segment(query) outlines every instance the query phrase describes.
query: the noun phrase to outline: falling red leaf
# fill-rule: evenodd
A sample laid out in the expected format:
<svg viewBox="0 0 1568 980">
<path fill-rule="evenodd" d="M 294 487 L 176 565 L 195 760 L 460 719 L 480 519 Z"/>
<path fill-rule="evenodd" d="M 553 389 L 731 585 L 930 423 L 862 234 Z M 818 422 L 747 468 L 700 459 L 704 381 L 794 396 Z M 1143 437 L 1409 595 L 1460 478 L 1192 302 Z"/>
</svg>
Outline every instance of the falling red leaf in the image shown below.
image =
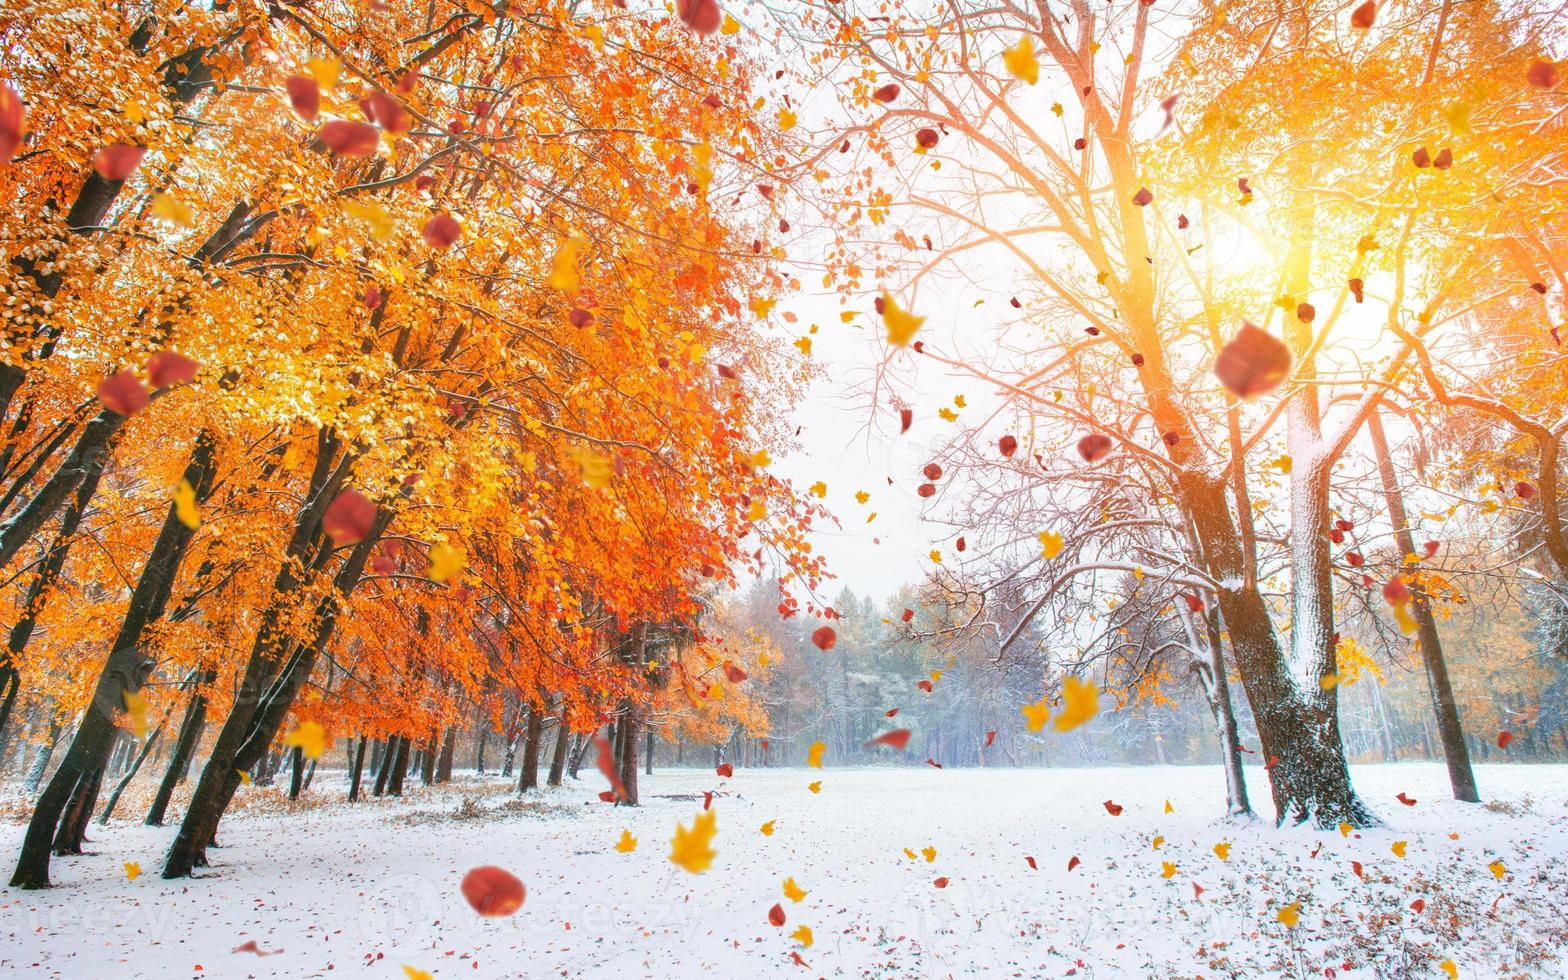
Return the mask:
<svg viewBox="0 0 1568 980">
<path fill-rule="evenodd" d="M 1346 558 L 1349 564 L 1354 567 L 1361 567 L 1364 563 L 1364 557 L 1359 553 L 1354 551 L 1346 552 Z"/>
<path fill-rule="evenodd" d="M 1412 163 L 1418 168 L 1428 168 L 1431 164 L 1431 158 L 1428 150 L 1424 147 L 1420 147 L 1412 153 Z"/>
<path fill-rule="evenodd" d="M 993 744 L 997 734 L 997 730 L 991 730 L 986 733 L 985 746 L 989 747 Z"/>
<path fill-rule="evenodd" d="M 1432 162 L 1434 168 L 1445 171 L 1451 168 L 1453 160 L 1453 155 L 1450 148 L 1442 148 Z"/>
<path fill-rule="evenodd" d="M 1440 542 L 1433 540 L 1425 542 L 1424 549 L 1425 557 L 1429 559 L 1435 556 L 1440 547 Z"/>
<path fill-rule="evenodd" d="M 1067 870 L 1069 873 L 1082 863 L 1076 855 L 1071 857 L 1067 865 Z"/>
<path fill-rule="evenodd" d="M 945 889 L 949 883 L 949 878 L 944 876 L 937 878 L 932 882 L 934 886 L 939 889 Z"/>
<path fill-rule="evenodd" d="M 959 536 L 955 543 L 955 547 L 958 552 L 964 552 L 967 546 L 965 536 Z"/>
<path fill-rule="evenodd" d="M 154 353 L 148 360 L 147 369 L 149 380 L 154 387 L 159 389 L 178 384 L 187 383 L 194 379 L 199 366 L 193 359 L 169 350 L 162 350 Z"/>
<path fill-rule="evenodd" d="M 936 493 L 936 487 L 930 483 L 923 483 L 917 489 L 917 494 L 922 498 L 928 498 L 932 496 Z"/>
<path fill-rule="evenodd" d="M 255 940 L 250 940 L 234 948 L 231 952 L 236 953 L 251 953 L 261 957 L 279 954 L 283 952 L 282 948 L 269 951 L 261 949 Z"/>
<path fill-rule="evenodd" d="M 906 408 L 900 409 L 900 419 L 901 423 L 900 432 L 901 435 L 908 431 L 912 423 L 912 409 Z"/>
<path fill-rule="evenodd" d="M 885 745 L 900 751 L 905 749 L 913 733 L 908 729 L 896 729 L 877 736 L 865 742 L 863 747 L 868 748 L 875 745 Z"/>
<path fill-rule="evenodd" d="M 1315 318 L 1315 307 L 1309 303 L 1301 303 L 1297 305 L 1296 314 L 1298 320 L 1304 323 L 1311 323 Z"/>
<path fill-rule="evenodd" d="M 363 296 L 362 302 L 365 307 L 370 310 L 378 309 L 382 304 L 383 300 L 383 296 L 378 287 L 374 285 L 370 285 L 366 290 Z"/>
<path fill-rule="evenodd" d="M 792 951 L 790 954 L 792 960 L 796 965 L 809 968 L 809 964 L 803 959 L 797 951 Z"/>
<path fill-rule="evenodd" d="M 1549 61 L 1535 61 L 1527 71 L 1527 80 L 1532 86 L 1545 89 L 1555 88 L 1560 80 L 1556 67 Z"/>
<path fill-rule="evenodd" d="M 1396 797 L 1401 803 L 1407 806 L 1412 806 L 1416 805 L 1418 801 L 1415 799 L 1408 797 L 1406 793 L 1402 791 Z"/>
<path fill-rule="evenodd" d="M 395 133 L 405 133 L 411 128 L 412 117 L 402 103 L 395 97 L 377 88 L 366 97 L 366 104 L 369 110 L 368 115 L 384 130 Z"/>
<path fill-rule="evenodd" d="M 1103 805 L 1107 812 L 1112 816 L 1120 816 L 1125 808 L 1121 805 L 1117 804 L 1113 801 L 1108 799 L 1104 801 Z"/>
<path fill-rule="evenodd" d="M 122 181 L 128 178 L 138 167 L 146 152 L 146 148 L 125 144 L 114 144 L 101 148 L 95 155 L 93 161 L 94 170 L 104 179 L 110 181 Z"/>
<path fill-rule="evenodd" d="M 1214 373 L 1225 387 L 1241 398 L 1252 398 L 1272 390 L 1280 385 L 1288 374 L 1291 366 L 1291 354 L 1285 344 L 1254 324 L 1244 321 L 1239 331 L 1221 350 L 1214 366 Z"/>
<path fill-rule="evenodd" d="M 716 774 L 721 777 L 733 777 L 733 768 L 732 764 L 726 763 L 716 767 Z"/>
<path fill-rule="evenodd" d="M 20 95 L 9 82 L 0 81 L 0 166 L 8 164 L 21 144 L 25 133 L 26 117 L 25 107 Z"/>
<path fill-rule="evenodd" d="M 462 227 L 451 214 L 443 211 L 433 215 L 428 219 L 422 229 L 422 237 L 426 244 L 433 248 L 448 249 L 462 237 Z"/>
<path fill-rule="evenodd" d="M 922 128 L 916 131 L 915 137 L 917 145 L 926 149 L 931 149 L 937 145 L 939 138 L 937 131 L 931 128 Z"/>
<path fill-rule="evenodd" d="M 1497 737 L 1497 744 L 1500 749 L 1506 749 L 1510 742 L 1514 739 L 1514 735 L 1506 730 L 1502 730 Z"/>
<path fill-rule="evenodd" d="M 98 398 L 107 408 L 116 413 L 128 417 L 147 407 L 150 402 L 150 395 L 142 383 L 130 369 L 124 369 L 100 381 L 97 392 Z"/>
<path fill-rule="evenodd" d="M 1397 604 L 1409 601 L 1411 597 L 1411 592 L 1401 576 L 1395 575 L 1384 585 L 1382 590 L 1385 600 L 1391 604 Z"/>
<path fill-rule="evenodd" d="M 1146 187 L 1142 187 L 1133 195 L 1132 202 L 1137 206 L 1142 207 L 1152 203 L 1154 196 L 1152 192 Z"/>
<path fill-rule="evenodd" d="M 812 641 L 817 648 L 824 651 L 831 649 L 836 644 L 836 632 L 832 627 L 822 626 L 813 632 Z"/>
<path fill-rule="evenodd" d="M 621 779 L 618 767 L 609 743 L 602 735 L 595 733 L 592 740 L 596 750 L 596 765 L 599 770 L 610 782 L 614 797 L 622 800 L 626 799 L 626 791 Z"/>
<path fill-rule="evenodd" d="M 300 117 L 308 121 L 313 121 L 318 117 L 320 102 L 319 84 L 309 76 L 292 75 L 285 79 L 284 85 L 292 108 Z"/>
<path fill-rule="evenodd" d="M 890 83 L 876 89 L 872 94 L 872 98 L 885 104 L 893 101 L 899 96 L 901 89 L 899 85 L 895 83 Z"/>
<path fill-rule="evenodd" d="M 1374 23 L 1376 12 L 1376 3 L 1372 0 L 1367 0 L 1352 11 L 1350 23 L 1353 28 L 1364 30 L 1369 29 Z"/>
<path fill-rule="evenodd" d="M 1092 433 L 1082 437 L 1077 444 L 1077 450 L 1081 457 L 1088 463 L 1093 464 L 1109 454 L 1113 446 L 1112 440 L 1108 436 L 1098 433 Z"/>
<path fill-rule="evenodd" d="M 607 803 L 614 803 L 617 799 L 615 792 L 608 790 L 602 791 L 598 794 L 600 801 Z"/>
<path fill-rule="evenodd" d="M 1204 604 L 1201 598 L 1192 594 L 1184 594 L 1183 598 L 1189 610 L 1194 613 L 1200 613 L 1204 611 Z"/>
<path fill-rule="evenodd" d="M 337 119 L 324 123 L 319 132 L 320 139 L 330 150 L 343 156 L 354 157 L 367 157 L 374 154 L 380 142 L 380 134 L 376 127 L 368 123 Z"/>
<path fill-rule="evenodd" d="M 1527 482 L 1521 481 L 1516 484 L 1515 491 L 1517 495 L 1522 499 L 1528 499 L 1534 496 L 1535 492 L 1534 486 Z"/>
<path fill-rule="evenodd" d="M 922 470 L 923 475 L 930 481 L 935 481 L 940 479 L 943 472 L 939 464 L 933 462 L 925 465 Z"/>
<path fill-rule="evenodd" d="M 1010 304 L 1013 308 L 1017 309 L 1021 309 L 1022 305 L 1020 301 L 1015 296 L 1010 299 Z"/>
<path fill-rule="evenodd" d="M 339 493 L 328 506 L 321 519 L 322 529 L 340 546 L 355 544 L 369 534 L 377 513 L 377 506 L 357 490 L 347 489 Z"/>
<path fill-rule="evenodd" d="M 903 612 L 901 618 L 902 622 L 909 623 L 914 617 L 914 610 L 907 608 Z"/>
<path fill-rule="evenodd" d="M 681 20 L 694 31 L 706 35 L 711 35 L 720 28 L 722 21 L 722 12 L 716 0 L 677 0 L 677 11 Z"/>
<path fill-rule="evenodd" d="M 1031 856 L 1025 856 L 1025 860 L 1032 870 L 1038 870 L 1037 864 L 1035 858 Z"/>
<path fill-rule="evenodd" d="M 1185 214 L 1178 215 L 1177 224 L 1178 229 L 1186 230 L 1190 226 L 1190 222 Z"/>
<path fill-rule="evenodd" d="M 1347 284 L 1353 295 L 1356 303 L 1362 303 L 1364 300 L 1363 288 L 1364 290 L 1364 281 L 1359 277 L 1354 277 L 1349 279 Z"/>
<path fill-rule="evenodd" d="M 489 917 L 499 917 L 511 915 L 523 905 L 526 895 L 526 890 L 522 882 L 508 871 L 496 866 L 481 866 L 470 870 L 463 878 L 460 887 L 463 896 L 479 915 Z"/>
<path fill-rule="evenodd" d="M 710 791 L 704 791 L 703 795 L 704 799 L 703 808 L 705 811 L 711 808 L 714 793 Z"/>
<path fill-rule="evenodd" d="M 1005 435 L 999 439 L 998 446 L 999 450 L 1004 458 L 1011 458 L 1016 453 L 1018 446 L 1017 439 L 1011 435 Z"/>
</svg>

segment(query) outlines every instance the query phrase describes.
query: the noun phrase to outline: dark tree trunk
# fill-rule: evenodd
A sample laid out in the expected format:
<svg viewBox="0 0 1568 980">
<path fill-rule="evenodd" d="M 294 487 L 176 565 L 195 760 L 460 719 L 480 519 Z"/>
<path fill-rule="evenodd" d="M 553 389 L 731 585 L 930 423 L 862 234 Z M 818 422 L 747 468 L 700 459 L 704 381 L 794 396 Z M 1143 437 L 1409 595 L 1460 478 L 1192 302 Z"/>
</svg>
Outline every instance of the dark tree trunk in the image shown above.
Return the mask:
<svg viewBox="0 0 1568 980">
<path fill-rule="evenodd" d="M 563 709 L 557 724 L 557 731 L 551 764 L 547 780 L 548 786 L 557 787 L 562 785 L 570 741 L 572 735 L 566 723 L 566 714 Z"/>
<path fill-rule="evenodd" d="M 362 735 L 359 739 L 351 767 L 351 782 L 348 802 L 357 802 L 359 795 L 367 744 L 367 738 Z"/>
<path fill-rule="evenodd" d="M 436 736 L 432 735 L 427 743 L 425 748 L 421 750 L 420 767 L 421 781 L 423 785 L 430 786 L 434 781 L 435 760 L 437 748 Z"/>
<path fill-rule="evenodd" d="M 404 781 L 409 764 L 410 758 L 409 746 L 410 742 L 406 736 L 399 739 L 398 749 L 389 779 L 387 791 L 388 795 L 401 797 Z"/>
<path fill-rule="evenodd" d="M 302 747 L 295 745 L 290 752 L 291 772 L 289 798 L 291 802 L 298 800 L 303 783 L 304 757 Z"/>
<path fill-rule="evenodd" d="M 1479 796 L 1442 648 L 1440 636 L 1431 610 L 1429 598 L 1416 589 L 1408 610 L 1418 627 L 1418 645 L 1426 671 L 1433 710 L 1445 756 L 1453 794 L 1457 801 L 1479 803 Z M 1376 455 L 1386 506 L 1402 556 L 1415 554 L 1415 546 L 1390 450 L 1378 413 L 1374 411 L 1368 419 L 1368 428 Z"/>
<path fill-rule="evenodd" d="M 51 717 L 48 728 L 48 737 L 35 758 L 24 780 L 24 793 L 30 797 L 35 795 L 46 771 L 52 754 L 62 735 L 61 725 Z"/>
<path fill-rule="evenodd" d="M 207 709 L 207 698 L 199 688 L 193 695 L 189 703 L 177 738 L 175 747 L 162 781 L 148 812 L 145 823 L 150 826 L 162 826 L 175 787 L 183 780 L 205 725 Z M 208 671 L 203 674 L 202 683 L 211 683 L 216 677 L 215 671 Z"/>
<path fill-rule="evenodd" d="M 484 765 L 484 753 L 489 733 L 489 728 L 487 723 L 482 723 L 481 725 L 475 760 L 475 773 L 482 776 L 485 772 Z"/>
<path fill-rule="evenodd" d="M 85 834 L 107 768 L 107 764 L 102 764 L 78 782 L 61 817 L 53 844 L 53 853 L 57 856 L 81 854 L 83 844 L 87 842 Z"/>
<path fill-rule="evenodd" d="M 592 738 L 587 733 L 578 733 L 575 737 L 574 747 L 571 752 L 569 771 L 570 776 L 575 780 L 579 779 L 579 770 L 587 751 L 592 744 Z"/>
<path fill-rule="evenodd" d="M 158 726 L 148 737 L 123 776 L 112 791 L 98 819 L 100 825 L 107 824 L 124 790 L 137 774 L 153 748 L 158 743 L 166 723 L 161 721 Z"/>
<path fill-rule="evenodd" d="M 385 748 L 381 754 L 381 764 L 378 770 L 373 792 L 373 796 L 380 797 L 384 795 L 396 757 L 398 748 L 402 741 L 402 736 L 392 736 L 386 743 Z"/>
<path fill-rule="evenodd" d="M 653 775 L 654 755 L 654 734 L 651 729 L 646 733 L 645 744 L 645 762 L 644 775 Z"/>
<path fill-rule="evenodd" d="M 435 782 L 441 784 L 450 782 L 452 773 L 457 733 L 456 726 L 452 725 L 448 727 L 444 736 L 436 767 Z"/>
<path fill-rule="evenodd" d="M 529 711 L 520 777 L 518 788 L 519 793 L 537 789 L 540 748 L 542 733 L 543 711 L 538 707 L 531 707 Z"/>
</svg>

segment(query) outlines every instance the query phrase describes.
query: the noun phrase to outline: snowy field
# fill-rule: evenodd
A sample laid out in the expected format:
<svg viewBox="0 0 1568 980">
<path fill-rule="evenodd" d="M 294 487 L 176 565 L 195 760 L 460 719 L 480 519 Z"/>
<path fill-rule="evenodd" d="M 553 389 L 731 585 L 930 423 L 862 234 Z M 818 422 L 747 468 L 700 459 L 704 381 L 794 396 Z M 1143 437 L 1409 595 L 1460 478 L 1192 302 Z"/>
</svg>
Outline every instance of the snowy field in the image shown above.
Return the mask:
<svg viewBox="0 0 1568 980">
<path fill-rule="evenodd" d="M 318 775 L 311 800 L 292 810 L 274 789 L 244 791 L 206 877 L 169 883 L 158 878 L 159 861 L 172 832 L 125 821 L 91 829 L 93 855 L 55 861 L 51 891 L 0 893 L 0 976 L 95 978 L 409 977 L 404 964 L 442 978 L 639 977 L 1444 977 L 1439 963 L 1452 959 L 1461 977 L 1568 977 L 1568 766 L 1477 766 L 1486 809 L 1452 803 L 1441 765 L 1358 766 L 1355 783 L 1389 826 L 1352 835 L 1223 822 L 1219 771 L 1200 767 L 1026 770 L 853 769 L 740 771 L 730 780 L 697 770 L 666 770 L 644 779 L 642 808 L 624 810 L 597 801 L 602 779 L 589 768 L 579 783 L 519 805 L 500 783 L 466 783 L 348 808 L 335 772 Z M 458 894 L 458 882 L 471 866 L 494 863 L 514 871 L 529 889 L 524 910 L 508 919 L 478 919 Z M 667 860 L 674 828 L 701 810 L 703 790 L 716 790 L 718 856 L 709 872 L 692 875 Z M 3 830 L 8 869 L 23 829 L 10 823 Z M 1296 902 L 1301 912 L 1294 930 L 1279 922 L 1277 910 Z M 1266 781 L 1249 768 L 1255 802 L 1266 804 Z M 614 849 L 624 827 L 640 842 L 630 854 Z M 808 893 L 798 904 L 783 895 L 786 876 Z M 789 937 L 802 924 L 815 936 L 809 949 Z M 782 928 L 767 921 L 776 902 L 788 917 Z M 146 872 L 128 882 L 123 863 L 137 862 Z M 234 949 L 252 941 L 266 956 Z M 1212 848 L 1230 843 L 1225 861 Z"/>
</svg>

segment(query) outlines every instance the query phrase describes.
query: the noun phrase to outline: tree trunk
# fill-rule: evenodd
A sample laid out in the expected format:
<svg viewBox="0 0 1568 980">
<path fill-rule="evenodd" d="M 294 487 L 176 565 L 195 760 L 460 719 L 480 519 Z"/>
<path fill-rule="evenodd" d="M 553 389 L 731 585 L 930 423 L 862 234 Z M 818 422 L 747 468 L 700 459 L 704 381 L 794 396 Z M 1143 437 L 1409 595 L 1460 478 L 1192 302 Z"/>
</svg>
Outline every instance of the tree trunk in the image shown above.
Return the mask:
<svg viewBox="0 0 1568 980">
<path fill-rule="evenodd" d="M 653 775 L 654 753 L 654 734 L 651 729 L 646 733 L 645 746 L 645 764 L 644 775 Z"/>
<path fill-rule="evenodd" d="M 570 776 L 575 780 L 579 779 L 579 770 L 587 751 L 592 744 L 592 740 L 587 733 L 579 733 L 574 736 L 575 743 L 571 753 L 569 771 Z"/>
<path fill-rule="evenodd" d="M 53 853 L 57 856 L 81 854 L 83 844 L 87 842 L 85 834 L 108 764 L 101 764 L 88 775 L 79 780 L 61 817 L 53 843 Z"/>
<path fill-rule="evenodd" d="M 482 776 L 485 772 L 484 765 L 484 752 L 488 738 L 489 732 L 489 728 L 487 723 L 482 723 L 480 728 L 479 739 L 476 752 L 475 765 L 475 773 Z"/>
<path fill-rule="evenodd" d="M 446 730 L 435 771 L 435 783 L 442 784 L 450 782 L 452 773 L 457 732 L 455 725 L 451 725 Z"/>
<path fill-rule="evenodd" d="M 393 736 L 386 741 L 385 747 L 381 754 L 381 764 L 378 770 L 373 792 L 373 796 L 380 797 L 384 795 L 396 757 L 398 748 L 402 740 L 401 736 Z"/>
<path fill-rule="evenodd" d="M 530 707 L 526 730 L 526 735 L 518 790 L 523 793 L 538 788 L 538 769 L 542 731 L 543 711 L 538 707 Z"/>
<path fill-rule="evenodd" d="M 628 702 L 622 717 L 622 756 L 620 760 L 620 772 L 625 791 L 625 797 L 622 802 L 626 805 L 635 806 L 639 804 L 638 775 L 638 739 L 640 724 L 639 708 L 635 702 Z"/>
<path fill-rule="evenodd" d="M 557 734 L 554 746 L 552 759 L 547 781 L 548 786 L 557 787 L 562 785 L 569 747 L 569 740 L 573 737 L 566 723 L 566 714 L 564 709 L 557 724 Z"/>
<path fill-rule="evenodd" d="M 1439 635 L 1427 596 L 1416 587 L 1408 609 L 1418 628 L 1418 645 L 1426 671 L 1433 710 L 1444 752 L 1453 795 L 1456 800 L 1475 803 L 1480 801 Z M 1415 554 L 1415 547 L 1387 440 L 1378 414 L 1375 410 L 1368 419 L 1368 428 L 1376 455 L 1386 506 L 1401 556 Z"/>
<path fill-rule="evenodd" d="M 304 757 L 302 747 L 295 745 L 290 752 L 291 772 L 289 798 L 291 802 L 297 801 L 302 789 L 304 764 Z"/>
<path fill-rule="evenodd" d="M 388 795 L 401 797 L 404 782 L 410 759 L 410 741 L 406 736 L 399 739 L 398 750 L 392 768 L 388 783 L 387 791 Z"/>
<path fill-rule="evenodd" d="M 437 745 L 436 735 L 432 734 L 425 748 L 421 750 L 420 767 L 421 781 L 422 785 L 429 786 L 434 782 Z"/>
<path fill-rule="evenodd" d="M 124 790 L 136 775 L 153 748 L 157 744 L 165 726 L 165 722 L 160 722 L 157 728 L 150 734 L 126 772 L 112 791 L 98 819 L 100 825 L 107 824 Z"/>
<path fill-rule="evenodd" d="M 367 744 L 367 737 L 363 735 L 359 738 L 351 767 L 349 802 L 357 802 L 360 794 L 360 787 Z"/>
</svg>

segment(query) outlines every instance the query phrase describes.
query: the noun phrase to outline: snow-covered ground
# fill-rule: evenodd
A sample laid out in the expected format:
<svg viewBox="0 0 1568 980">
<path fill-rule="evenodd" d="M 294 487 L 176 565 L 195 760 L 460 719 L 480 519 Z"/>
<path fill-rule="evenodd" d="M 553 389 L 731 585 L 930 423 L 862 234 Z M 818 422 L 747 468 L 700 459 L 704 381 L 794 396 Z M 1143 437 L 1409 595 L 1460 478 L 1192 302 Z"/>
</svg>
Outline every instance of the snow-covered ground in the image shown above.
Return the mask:
<svg viewBox="0 0 1568 980">
<path fill-rule="evenodd" d="M 150 829 L 129 818 L 91 831 L 93 855 L 55 861 L 48 892 L 0 892 L 0 975 L 75 978 L 407 977 L 405 963 L 439 978 L 638 977 L 1435 977 L 1450 958 L 1464 977 L 1568 977 L 1568 766 L 1480 766 L 1477 774 L 1489 808 L 1455 804 L 1437 764 L 1356 767 L 1356 785 L 1389 826 L 1355 835 L 1223 822 L 1219 770 L 1201 767 L 1023 770 L 852 769 L 739 771 L 728 780 L 707 771 L 665 770 L 644 779 L 642 808 L 616 808 L 597 801 L 603 779 L 587 768 L 581 782 L 521 804 L 498 783 L 471 782 L 348 807 L 336 772 L 318 775 L 310 802 L 290 809 L 273 790 L 244 790 L 243 811 L 226 819 L 214 867 L 200 880 L 163 881 L 157 867 L 174 828 Z M 522 911 L 507 919 L 479 919 L 458 894 L 463 873 L 482 864 L 499 864 L 523 878 L 529 893 Z M 668 861 L 672 831 L 700 811 L 704 790 L 716 790 L 717 856 L 710 871 L 692 875 Z M 21 826 L 2 828 L 7 863 L 21 840 Z M 1301 914 L 1294 930 L 1278 921 L 1278 909 L 1296 902 Z M 1249 786 L 1266 809 L 1266 781 L 1254 767 Z M 798 904 L 782 893 L 786 876 L 808 893 Z M 615 850 L 623 827 L 639 840 L 634 852 Z M 802 924 L 815 935 L 809 949 L 789 937 Z M 776 902 L 788 917 L 782 928 L 767 921 Z M 145 873 L 128 881 L 123 863 L 138 862 Z M 269 956 L 233 951 L 251 940 Z"/>
</svg>

